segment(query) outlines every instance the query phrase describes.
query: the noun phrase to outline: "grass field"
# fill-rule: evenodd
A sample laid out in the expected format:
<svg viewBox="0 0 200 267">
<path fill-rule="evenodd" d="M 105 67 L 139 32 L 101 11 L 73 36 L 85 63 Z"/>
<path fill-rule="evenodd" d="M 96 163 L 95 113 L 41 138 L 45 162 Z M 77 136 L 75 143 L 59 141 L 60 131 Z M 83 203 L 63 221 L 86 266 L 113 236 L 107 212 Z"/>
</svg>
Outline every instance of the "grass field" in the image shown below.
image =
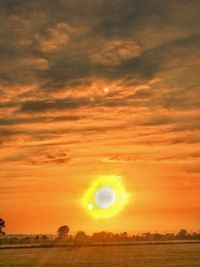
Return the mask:
<svg viewBox="0 0 200 267">
<path fill-rule="evenodd" d="M 177 244 L 175 245 L 153 245 L 125 246 L 91 247 L 80 247 L 72 248 L 74 247 L 62 248 L 41 248 L 5 249 L 0 250 L 0 267 L 30 267 L 34 266 L 38 267 L 42 266 L 51 267 L 51 266 L 58 267 L 109 267 L 149 267 L 147 266 L 156 267 L 200 267 L 200 244 Z"/>
</svg>

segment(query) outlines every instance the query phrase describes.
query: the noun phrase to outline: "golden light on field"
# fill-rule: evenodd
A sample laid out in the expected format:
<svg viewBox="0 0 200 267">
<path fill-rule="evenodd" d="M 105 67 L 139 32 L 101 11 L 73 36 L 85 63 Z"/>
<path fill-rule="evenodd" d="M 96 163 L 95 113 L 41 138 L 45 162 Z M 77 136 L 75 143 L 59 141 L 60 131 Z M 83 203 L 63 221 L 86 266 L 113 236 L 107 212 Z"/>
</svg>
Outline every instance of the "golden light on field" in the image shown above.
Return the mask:
<svg viewBox="0 0 200 267">
<path fill-rule="evenodd" d="M 97 218 L 107 218 L 112 217 L 118 214 L 124 207 L 127 203 L 129 198 L 129 195 L 126 190 L 123 184 L 122 179 L 120 176 L 108 176 L 104 177 L 101 177 L 93 182 L 86 192 L 83 199 L 83 205 L 85 209 L 92 217 Z"/>
</svg>

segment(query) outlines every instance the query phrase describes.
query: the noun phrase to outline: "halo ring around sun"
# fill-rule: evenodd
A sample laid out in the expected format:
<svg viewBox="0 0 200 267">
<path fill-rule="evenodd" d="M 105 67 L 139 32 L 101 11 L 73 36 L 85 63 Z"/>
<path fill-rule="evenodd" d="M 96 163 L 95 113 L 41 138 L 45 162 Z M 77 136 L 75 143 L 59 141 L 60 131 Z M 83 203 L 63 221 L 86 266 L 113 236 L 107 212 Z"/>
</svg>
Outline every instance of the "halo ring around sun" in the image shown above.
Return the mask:
<svg viewBox="0 0 200 267">
<path fill-rule="evenodd" d="M 90 187 L 87 190 L 83 198 L 83 205 L 85 209 L 92 217 L 97 218 L 107 218 L 112 217 L 118 214 L 124 207 L 127 204 L 129 196 L 122 182 L 122 177 L 118 176 L 107 176 L 105 177 L 101 177 L 94 181 Z"/>
</svg>

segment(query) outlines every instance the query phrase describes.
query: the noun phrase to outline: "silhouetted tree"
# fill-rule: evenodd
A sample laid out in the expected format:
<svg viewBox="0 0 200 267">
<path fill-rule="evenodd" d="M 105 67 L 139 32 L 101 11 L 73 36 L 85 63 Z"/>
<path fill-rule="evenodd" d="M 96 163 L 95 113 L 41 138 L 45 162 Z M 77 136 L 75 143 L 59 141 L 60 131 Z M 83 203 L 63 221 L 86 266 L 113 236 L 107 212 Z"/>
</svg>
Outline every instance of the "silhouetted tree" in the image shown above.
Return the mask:
<svg viewBox="0 0 200 267">
<path fill-rule="evenodd" d="M 152 233 L 153 240 L 158 241 L 162 240 L 163 236 L 163 235 L 158 233 L 154 233 L 153 235 Z"/>
<path fill-rule="evenodd" d="M 5 222 L 1 217 L 0 220 L 0 234 L 6 235 L 4 234 L 6 233 L 2 231 L 2 228 L 6 227 L 5 226 Z"/>
<path fill-rule="evenodd" d="M 167 233 L 164 235 L 164 239 L 167 240 L 174 240 L 175 238 L 175 234 L 173 233 Z"/>
<path fill-rule="evenodd" d="M 177 234 L 177 238 L 180 239 L 186 239 L 188 235 L 188 234 L 187 230 L 183 229 L 181 229 Z"/>
<path fill-rule="evenodd" d="M 78 232 L 77 232 L 75 237 L 74 239 L 74 243 L 77 245 L 84 245 L 89 243 L 90 236 L 89 238 L 89 236 L 84 233 L 86 232 L 80 231 Z"/>
<path fill-rule="evenodd" d="M 64 226 L 60 226 L 57 231 L 57 233 L 58 237 L 57 237 L 56 241 L 60 241 L 62 242 L 67 240 L 67 237 L 70 230 L 68 226 L 66 225 L 62 225 Z"/>
<path fill-rule="evenodd" d="M 41 240 L 45 241 L 49 239 L 47 235 L 42 235 L 41 238 Z"/>
<path fill-rule="evenodd" d="M 150 241 L 148 240 L 152 240 L 152 234 L 149 232 L 145 232 L 147 233 L 143 233 L 142 236 L 143 236 L 145 240 Z"/>
<path fill-rule="evenodd" d="M 41 236 L 37 235 L 34 237 L 34 241 L 39 241 L 40 237 Z"/>
<path fill-rule="evenodd" d="M 121 241 L 126 241 L 128 238 L 128 233 L 126 232 L 124 232 L 120 234 L 120 237 Z"/>
<path fill-rule="evenodd" d="M 31 241 L 31 237 L 27 236 L 21 239 L 22 243 L 30 243 Z"/>
<path fill-rule="evenodd" d="M 193 232 L 191 236 L 192 239 L 200 239 L 200 233 Z"/>
<path fill-rule="evenodd" d="M 107 233 L 108 232 L 103 231 L 101 232 L 93 233 L 92 238 L 93 240 L 99 242 L 106 241 L 108 236 Z"/>
</svg>

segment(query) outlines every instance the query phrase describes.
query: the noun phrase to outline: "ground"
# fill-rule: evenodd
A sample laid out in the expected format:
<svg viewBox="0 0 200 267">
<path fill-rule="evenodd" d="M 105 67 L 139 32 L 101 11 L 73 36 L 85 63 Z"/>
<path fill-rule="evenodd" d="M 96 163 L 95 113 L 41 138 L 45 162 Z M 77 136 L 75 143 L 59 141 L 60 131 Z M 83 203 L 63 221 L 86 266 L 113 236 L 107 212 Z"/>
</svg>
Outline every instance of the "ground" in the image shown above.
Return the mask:
<svg viewBox="0 0 200 267">
<path fill-rule="evenodd" d="M 86 247 L 66 248 L 32 248 L 4 249 L 0 250 L 0 267 L 38 267 L 42 266 L 49 267 L 113 267 L 186 267 L 200 267 L 200 244 L 178 244 L 168 245 L 141 245 L 119 246 Z"/>
</svg>

